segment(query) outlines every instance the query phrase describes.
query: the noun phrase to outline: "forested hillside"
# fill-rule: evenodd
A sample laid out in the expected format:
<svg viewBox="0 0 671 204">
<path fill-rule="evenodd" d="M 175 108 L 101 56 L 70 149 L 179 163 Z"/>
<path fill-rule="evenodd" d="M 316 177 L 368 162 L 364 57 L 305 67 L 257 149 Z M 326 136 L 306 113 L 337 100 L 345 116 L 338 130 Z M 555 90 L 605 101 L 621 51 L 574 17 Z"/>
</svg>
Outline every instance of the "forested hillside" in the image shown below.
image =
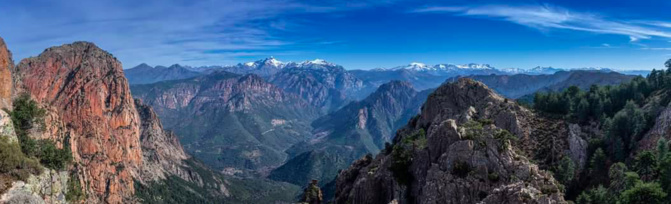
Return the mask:
<svg viewBox="0 0 671 204">
<path fill-rule="evenodd" d="M 588 167 L 578 172 L 572 162 L 562 162 L 554 169 L 555 177 L 565 185 L 567 198 L 581 204 L 586 203 L 661 203 L 668 202 L 667 195 L 671 194 L 671 153 L 669 153 L 669 142 L 665 138 L 668 134 L 668 123 L 666 119 L 667 105 L 669 101 L 669 90 L 671 90 L 671 59 L 665 63 L 667 71 L 653 70 L 647 78 L 637 77 L 630 82 L 615 86 L 592 86 L 587 90 L 571 87 L 562 92 L 544 93 L 536 93 L 533 108 L 554 117 L 560 117 L 572 122 L 599 127 L 601 134 L 592 134 L 588 140 Z"/>
</svg>

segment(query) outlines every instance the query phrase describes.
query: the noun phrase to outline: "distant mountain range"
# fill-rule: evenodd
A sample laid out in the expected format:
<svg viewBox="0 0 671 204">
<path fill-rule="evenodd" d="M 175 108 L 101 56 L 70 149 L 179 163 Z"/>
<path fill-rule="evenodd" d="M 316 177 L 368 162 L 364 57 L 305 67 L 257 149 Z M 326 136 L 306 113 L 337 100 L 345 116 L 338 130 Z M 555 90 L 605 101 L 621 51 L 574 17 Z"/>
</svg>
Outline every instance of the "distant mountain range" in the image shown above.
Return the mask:
<svg viewBox="0 0 671 204">
<path fill-rule="evenodd" d="M 506 97 L 516 99 L 540 91 L 560 91 L 571 86 L 577 86 L 583 89 L 587 89 L 592 85 L 614 85 L 629 81 L 635 77 L 634 75 L 627 75 L 615 72 L 590 71 L 576 70 L 574 71 L 560 71 L 553 74 L 545 75 L 529 75 L 525 74 L 509 75 L 477 75 L 468 77 L 485 84 L 500 94 Z M 448 81 L 456 81 L 459 77 L 448 79 Z"/>
<path fill-rule="evenodd" d="M 536 67 L 528 69 L 512 68 L 496 68 L 490 65 L 473 63 L 467 64 L 443 64 L 429 65 L 417 62 L 391 68 L 378 68 L 367 70 L 348 70 L 341 66 L 321 59 L 299 62 L 283 62 L 271 57 L 255 61 L 223 66 L 206 66 L 196 67 L 184 66 L 176 64 L 169 67 L 160 66 L 152 67 L 146 64 L 142 64 L 132 68 L 124 70 L 130 84 L 146 84 L 155 82 L 190 78 L 219 71 L 224 71 L 241 75 L 254 74 L 266 79 L 279 86 L 294 86 L 293 91 L 297 91 L 308 96 L 307 100 L 311 100 L 310 94 L 317 94 L 331 91 L 346 92 L 344 97 L 326 98 L 321 98 L 315 102 L 326 111 L 334 111 L 330 106 L 339 107 L 354 99 L 360 99 L 364 98 L 379 86 L 392 80 L 409 81 L 416 89 L 421 90 L 437 87 L 448 78 L 460 76 L 489 75 L 514 75 L 518 74 L 533 75 L 548 75 L 563 71 L 584 71 L 617 72 L 624 74 L 646 76 L 650 70 L 616 70 L 608 68 L 593 67 L 581 68 L 572 68 Z M 313 90 L 296 90 L 296 83 L 313 83 L 315 79 L 327 82 L 324 87 Z M 295 73 L 310 73 L 309 79 L 300 79 L 309 75 L 305 75 L 292 79 L 284 78 Z M 313 70 L 311 72 L 295 71 L 296 70 Z M 333 73 L 336 75 L 328 75 L 323 73 Z"/>
<path fill-rule="evenodd" d="M 160 66 L 152 67 L 148 65 L 143 63 L 131 69 L 124 70 L 124 73 L 130 84 L 149 84 L 162 81 L 182 79 L 190 78 L 195 77 L 202 74 L 199 72 L 193 71 L 189 69 L 178 64 L 175 64 L 168 67 Z"/>
</svg>

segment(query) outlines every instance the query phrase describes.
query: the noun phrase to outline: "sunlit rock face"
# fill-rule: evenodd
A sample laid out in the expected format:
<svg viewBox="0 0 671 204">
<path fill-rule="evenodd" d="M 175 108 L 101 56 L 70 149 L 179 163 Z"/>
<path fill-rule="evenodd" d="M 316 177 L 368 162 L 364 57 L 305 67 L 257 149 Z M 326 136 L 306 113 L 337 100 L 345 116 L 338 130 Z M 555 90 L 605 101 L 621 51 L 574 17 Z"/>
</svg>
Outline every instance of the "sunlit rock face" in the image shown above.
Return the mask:
<svg viewBox="0 0 671 204">
<path fill-rule="evenodd" d="M 134 190 L 133 179 L 142 163 L 142 156 L 140 142 L 140 121 L 127 81 L 124 76 L 121 64 L 115 57 L 91 43 L 83 42 L 74 43 L 48 49 L 38 56 L 22 60 L 14 72 L 16 90 L 18 94 L 26 93 L 48 110 L 47 120 L 51 119 L 55 123 L 46 123 L 46 129 L 53 131 L 46 136 L 55 141 L 69 140 L 75 161 L 80 164 L 83 181 L 88 186 L 87 193 L 89 201 L 95 202 L 121 203 L 132 199 Z"/>
<path fill-rule="evenodd" d="M 12 82 L 12 78 L 10 70 L 13 66 L 13 62 L 11 56 L 11 54 L 7 48 L 4 40 L 0 37 L 0 109 L 11 109 L 11 103 L 12 87 L 13 89 Z"/>
</svg>

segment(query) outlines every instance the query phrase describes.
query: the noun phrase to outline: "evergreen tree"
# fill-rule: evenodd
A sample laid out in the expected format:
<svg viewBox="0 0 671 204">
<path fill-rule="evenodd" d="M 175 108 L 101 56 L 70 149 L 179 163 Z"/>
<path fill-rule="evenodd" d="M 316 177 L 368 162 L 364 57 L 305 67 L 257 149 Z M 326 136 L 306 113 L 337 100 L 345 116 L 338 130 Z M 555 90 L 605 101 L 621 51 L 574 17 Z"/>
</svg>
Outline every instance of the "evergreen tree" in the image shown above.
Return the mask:
<svg viewBox="0 0 671 204">
<path fill-rule="evenodd" d="M 659 175 L 658 179 L 661 186 L 667 194 L 671 194 L 671 154 L 666 153 L 663 157 L 659 163 Z"/>
<path fill-rule="evenodd" d="M 589 172 L 590 176 L 594 182 L 594 183 L 598 184 L 602 184 L 607 182 L 608 178 L 608 175 L 603 172 L 607 172 L 608 168 L 607 163 L 607 158 L 605 154 L 601 148 L 598 148 L 594 153 L 590 161 L 590 167 Z"/>
<path fill-rule="evenodd" d="M 656 156 L 653 152 L 649 151 L 643 151 L 637 155 L 635 159 L 635 163 L 634 167 L 637 173 L 641 176 L 642 180 L 647 181 L 651 181 L 656 175 L 657 161 L 658 161 Z"/>
<path fill-rule="evenodd" d="M 620 162 L 619 162 L 612 165 L 609 171 L 610 188 L 609 186 L 609 188 L 613 194 L 618 194 L 626 189 L 626 176 L 627 168 L 625 164 Z"/>
<path fill-rule="evenodd" d="M 623 192 L 620 197 L 620 203 L 633 204 L 659 204 L 664 203 L 667 195 L 662 189 L 659 184 L 655 183 L 639 183 L 633 187 Z"/>
<path fill-rule="evenodd" d="M 558 165 L 555 169 L 555 178 L 561 183 L 566 186 L 568 186 L 574 178 L 575 174 L 575 165 L 573 161 L 567 156 L 564 156 L 560 161 Z"/>
</svg>

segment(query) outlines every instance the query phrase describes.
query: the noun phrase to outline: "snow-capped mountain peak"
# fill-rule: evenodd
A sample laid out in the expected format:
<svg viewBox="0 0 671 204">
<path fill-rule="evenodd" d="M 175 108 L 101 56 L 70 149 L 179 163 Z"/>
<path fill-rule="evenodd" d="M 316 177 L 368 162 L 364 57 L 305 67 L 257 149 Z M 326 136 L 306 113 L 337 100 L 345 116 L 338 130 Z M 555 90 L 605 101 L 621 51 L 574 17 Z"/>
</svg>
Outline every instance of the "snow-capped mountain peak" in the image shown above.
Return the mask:
<svg viewBox="0 0 671 204">
<path fill-rule="evenodd" d="M 427 67 L 427 65 L 423 63 L 415 62 L 413 62 L 408 66 L 412 67 L 423 68 Z"/>
<path fill-rule="evenodd" d="M 402 66 L 396 67 L 391 69 L 393 70 L 397 70 L 404 69 L 418 71 L 424 71 L 430 68 L 430 67 L 423 63 L 417 62 L 413 62 L 409 64 L 404 66 Z"/>
<path fill-rule="evenodd" d="M 237 66 L 241 66 L 254 68 L 258 68 L 262 66 L 269 66 L 277 68 L 283 68 L 285 64 L 271 56 L 272 57 L 260 60 L 259 60 L 252 62 L 247 62 Z"/>
<path fill-rule="evenodd" d="M 316 59 L 308 62 L 311 64 L 325 65 L 329 63 L 322 59 Z"/>
<path fill-rule="evenodd" d="M 284 63 L 278 60 L 271 56 L 271 57 L 264 60 L 264 64 L 269 65 L 275 66 L 276 67 L 280 67 L 284 65 Z"/>
<path fill-rule="evenodd" d="M 324 66 L 335 66 L 335 64 L 328 62 L 322 59 L 314 59 L 316 60 L 306 61 L 303 62 L 299 65 L 302 67 L 310 67 L 315 65 Z"/>
</svg>

